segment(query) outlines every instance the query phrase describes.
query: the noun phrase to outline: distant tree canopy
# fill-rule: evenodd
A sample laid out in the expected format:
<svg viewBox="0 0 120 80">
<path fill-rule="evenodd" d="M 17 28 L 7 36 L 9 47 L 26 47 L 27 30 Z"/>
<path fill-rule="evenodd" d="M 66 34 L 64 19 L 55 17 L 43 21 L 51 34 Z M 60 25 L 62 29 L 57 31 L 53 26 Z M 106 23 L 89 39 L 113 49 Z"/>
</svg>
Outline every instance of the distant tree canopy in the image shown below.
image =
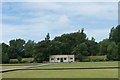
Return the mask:
<svg viewBox="0 0 120 80">
<path fill-rule="evenodd" d="M 24 56 L 22 56 L 27 58 L 28 57 L 33 57 L 34 55 L 33 56 L 34 50 L 34 48 L 36 44 L 34 41 L 28 40 L 26 44 L 25 42 L 24 49 Z"/>
<path fill-rule="evenodd" d="M 10 59 L 8 55 L 9 50 L 9 46 L 7 44 L 3 43 L 2 44 L 2 63 L 9 63 Z"/>
<path fill-rule="evenodd" d="M 114 26 L 111 30 L 109 37 L 110 40 L 116 42 L 117 44 L 120 43 L 120 25 L 118 25 L 115 29 Z"/>
<path fill-rule="evenodd" d="M 83 58 L 87 56 L 102 56 L 106 55 L 108 60 L 119 60 L 120 52 L 120 25 L 118 25 L 115 29 L 114 26 L 111 30 L 109 37 L 109 39 L 105 39 L 99 42 L 99 43 L 95 41 L 95 39 L 93 37 L 89 40 L 84 32 L 84 29 L 82 29 L 77 32 L 66 34 L 64 34 L 60 36 L 55 37 L 53 40 L 50 40 L 50 35 L 48 32 L 44 40 L 40 41 L 37 43 L 33 42 L 35 41 L 28 40 L 26 43 L 25 40 L 21 39 L 10 40 L 8 45 L 4 43 L 0 44 L 1 46 L 2 44 L 2 62 L 5 63 L 9 63 L 9 60 L 12 59 L 17 58 L 19 62 L 23 59 L 21 58 L 26 58 L 33 57 L 35 62 L 39 62 L 48 61 L 50 55 L 65 54 L 74 54 L 77 60 L 82 61 Z"/>
</svg>

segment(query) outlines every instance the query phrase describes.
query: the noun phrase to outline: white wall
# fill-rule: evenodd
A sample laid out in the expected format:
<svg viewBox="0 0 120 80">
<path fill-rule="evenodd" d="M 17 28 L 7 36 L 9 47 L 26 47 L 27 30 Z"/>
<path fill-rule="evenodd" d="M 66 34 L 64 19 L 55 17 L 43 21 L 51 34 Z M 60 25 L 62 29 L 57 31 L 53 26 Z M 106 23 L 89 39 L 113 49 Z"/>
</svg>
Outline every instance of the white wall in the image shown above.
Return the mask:
<svg viewBox="0 0 120 80">
<path fill-rule="evenodd" d="M 75 55 L 53 55 L 49 57 L 49 61 L 52 62 L 61 62 L 61 58 L 63 58 L 63 62 L 74 62 L 75 61 L 74 56 Z M 53 58 L 53 60 L 50 59 Z M 59 60 L 56 59 L 59 58 Z M 66 59 L 67 60 L 64 59 L 65 57 Z M 71 58 L 73 59 L 70 59 Z"/>
</svg>

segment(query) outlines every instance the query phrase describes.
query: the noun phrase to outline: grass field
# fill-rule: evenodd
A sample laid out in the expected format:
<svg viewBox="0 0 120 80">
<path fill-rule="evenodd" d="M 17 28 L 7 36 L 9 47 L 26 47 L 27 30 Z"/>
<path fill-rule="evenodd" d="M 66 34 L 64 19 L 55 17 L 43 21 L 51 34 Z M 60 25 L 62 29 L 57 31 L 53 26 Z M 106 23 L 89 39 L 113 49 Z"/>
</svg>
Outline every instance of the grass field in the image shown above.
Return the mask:
<svg viewBox="0 0 120 80">
<path fill-rule="evenodd" d="M 76 69 L 72 70 L 22 70 L 10 72 L 2 73 L 3 78 L 118 78 L 118 69 L 83 69 L 85 70 L 81 69 Z M 99 66 L 118 66 L 118 62 L 78 62 L 74 63 L 63 63 L 51 64 L 46 66 L 36 67 L 37 68 L 49 68 L 58 67 L 56 68 L 61 67 L 84 67 Z"/>
<path fill-rule="evenodd" d="M 90 67 L 103 66 L 118 66 L 118 62 L 117 61 L 115 62 L 82 62 L 68 63 L 58 63 L 51 65 L 36 67 L 39 68 L 43 67 L 46 68 L 57 68 L 70 67 Z"/>
<path fill-rule="evenodd" d="M 27 63 L 20 63 L 22 64 L 18 63 L 20 64 L 2 64 L 2 68 L 15 68 L 25 66 L 35 66 L 37 64 Z"/>
<path fill-rule="evenodd" d="M 92 70 L 88 69 L 86 70 L 44 70 L 46 71 L 42 70 L 26 70 L 11 72 L 3 73 L 3 78 L 116 78 L 118 77 L 118 73 L 117 71 L 119 70 L 115 69 L 102 69 L 104 70 L 98 69 L 96 69 Z"/>
</svg>

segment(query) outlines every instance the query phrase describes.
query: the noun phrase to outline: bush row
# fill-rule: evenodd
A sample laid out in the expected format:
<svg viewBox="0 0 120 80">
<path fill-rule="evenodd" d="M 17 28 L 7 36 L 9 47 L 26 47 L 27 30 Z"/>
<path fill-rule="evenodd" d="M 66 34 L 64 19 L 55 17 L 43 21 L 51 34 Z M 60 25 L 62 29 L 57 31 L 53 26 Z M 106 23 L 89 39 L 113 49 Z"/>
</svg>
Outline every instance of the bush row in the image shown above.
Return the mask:
<svg viewBox="0 0 120 80">
<path fill-rule="evenodd" d="M 107 56 L 86 56 L 88 57 L 84 57 L 82 60 L 83 62 L 87 62 L 94 61 L 94 62 L 101 61 L 107 61 Z"/>
<path fill-rule="evenodd" d="M 19 63 L 33 63 L 33 60 L 35 59 L 31 58 L 23 58 L 21 62 Z M 16 59 L 10 59 L 10 63 L 18 63 L 18 60 Z"/>
</svg>

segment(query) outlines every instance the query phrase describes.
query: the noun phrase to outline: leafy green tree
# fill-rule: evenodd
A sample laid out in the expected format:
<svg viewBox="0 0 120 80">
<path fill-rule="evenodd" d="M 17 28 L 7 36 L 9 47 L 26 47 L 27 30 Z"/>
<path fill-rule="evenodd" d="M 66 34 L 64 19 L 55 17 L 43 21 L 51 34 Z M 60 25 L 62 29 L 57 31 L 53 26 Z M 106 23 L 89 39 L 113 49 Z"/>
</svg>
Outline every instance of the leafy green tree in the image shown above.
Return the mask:
<svg viewBox="0 0 120 80">
<path fill-rule="evenodd" d="M 93 38 L 90 40 L 88 40 L 85 42 L 88 48 L 89 56 L 95 56 L 99 53 L 98 48 L 98 43 L 94 41 L 96 40 Z"/>
<path fill-rule="evenodd" d="M 36 54 L 34 58 L 34 61 L 37 62 L 42 63 L 44 60 L 44 55 L 43 57 L 44 54 L 40 52 Z"/>
<path fill-rule="evenodd" d="M 49 55 L 50 51 L 49 53 L 49 47 L 51 42 L 50 39 L 49 41 L 50 37 L 49 33 L 48 33 L 45 38 L 45 40 L 43 40 L 37 43 L 34 47 L 34 51 L 33 58 L 34 56 L 34 61 L 40 62 L 44 61 L 48 61 L 49 59 Z"/>
<path fill-rule="evenodd" d="M 84 56 L 88 56 L 89 55 L 88 50 L 88 48 L 86 44 L 84 43 L 80 43 L 82 44 L 78 45 L 74 48 L 72 53 L 76 55 L 76 56 L 79 60 L 80 62 Z"/>
<path fill-rule="evenodd" d="M 56 41 L 52 40 L 54 41 L 51 41 L 47 48 L 48 57 L 49 55 L 53 55 L 58 54 L 59 51 L 59 54 L 62 54 L 61 47 L 61 42 Z"/>
<path fill-rule="evenodd" d="M 48 61 L 49 60 L 48 54 L 50 54 L 48 53 L 48 47 L 49 47 L 50 43 L 49 41 L 44 40 L 37 43 L 34 48 L 35 51 L 34 51 L 34 59 L 36 61 L 37 60 L 38 61 L 38 58 L 41 58 L 39 60 Z M 39 61 L 39 62 L 42 62 L 42 61 Z M 39 56 L 39 57 L 38 57 Z M 36 58 L 37 58 L 37 59 Z"/>
<path fill-rule="evenodd" d="M 7 44 L 3 43 L 2 44 L 2 63 L 9 63 L 10 60 L 8 54 L 9 50 L 9 46 Z"/>
<path fill-rule="evenodd" d="M 109 39 L 112 41 L 116 41 L 114 42 L 119 43 L 120 41 L 120 25 L 118 25 L 115 29 L 114 26 L 111 30 L 109 37 Z"/>
<path fill-rule="evenodd" d="M 34 41 L 28 40 L 28 42 L 24 45 L 24 49 L 25 55 L 24 57 L 33 57 L 34 53 L 34 47 L 36 43 Z"/>
<path fill-rule="evenodd" d="M 110 43 L 109 39 L 105 39 L 99 43 L 99 55 L 107 55 L 108 51 L 107 50 L 108 46 Z"/>
<path fill-rule="evenodd" d="M 120 50 L 119 52 L 120 48 L 119 50 L 120 45 L 119 47 L 120 39 L 120 26 L 119 24 L 116 28 L 114 27 L 112 28 L 110 33 L 109 36 L 109 40 L 116 43 L 118 47 L 117 52 L 115 55 L 119 57 L 119 54 Z M 111 54 L 112 54 L 112 53 L 111 52 Z M 119 59 L 119 58 L 118 57 L 118 59 Z"/>
<path fill-rule="evenodd" d="M 118 58 L 118 47 L 116 43 L 107 39 L 104 40 L 99 43 L 99 47 L 100 55 L 107 55 L 108 60 L 117 60 Z"/>
<path fill-rule="evenodd" d="M 120 62 L 120 41 L 118 44 L 118 59 Z"/>
<path fill-rule="evenodd" d="M 80 52 L 83 56 L 88 56 L 90 54 L 88 52 L 88 48 L 86 44 L 85 43 L 81 43 L 79 46 Z"/>
<path fill-rule="evenodd" d="M 80 32 L 80 30 L 77 32 L 68 34 L 64 34 L 58 37 L 55 37 L 54 40 L 60 42 L 61 42 L 61 46 L 64 46 L 60 49 L 62 49 L 61 52 L 62 50 L 62 54 L 64 50 L 64 54 L 72 54 L 72 52 L 74 48 L 75 47 L 80 44 L 86 41 L 87 40 L 86 35 L 84 32 L 84 30 L 83 28 Z M 64 48 L 64 49 L 63 50 L 63 48 Z"/>
<path fill-rule="evenodd" d="M 2 44 L 0 42 L 0 65 L 2 62 Z"/>
<path fill-rule="evenodd" d="M 108 52 L 107 56 L 109 60 L 117 60 L 118 58 L 118 47 L 115 42 L 111 42 L 108 46 L 107 50 Z"/>
<path fill-rule="evenodd" d="M 25 41 L 22 39 L 15 39 L 17 40 L 12 40 L 9 42 L 10 46 L 10 53 L 9 54 L 11 58 L 18 58 L 19 61 L 19 57 L 23 57 L 24 55 L 24 49 Z"/>
<path fill-rule="evenodd" d="M 37 43 L 34 43 L 36 42 L 29 40 L 26 44 L 25 41 L 22 39 L 18 39 L 10 40 L 8 45 L 4 43 L 0 44 L 2 47 L 3 45 L 3 56 L 1 57 L 4 57 L 3 60 L 4 63 L 8 63 L 9 61 L 9 57 L 10 59 L 15 58 L 17 58 L 20 63 L 23 57 L 29 58 L 27 57 L 34 57 L 34 60 L 38 62 L 48 61 L 50 55 L 65 54 L 74 54 L 78 60 L 79 59 L 81 61 L 87 56 L 106 55 L 109 61 L 110 60 L 118 60 L 120 55 L 120 25 L 119 25 L 115 28 L 113 27 L 109 35 L 109 39 L 105 39 L 99 43 L 95 42 L 95 38 L 94 40 L 93 36 L 91 40 L 88 39 L 86 34 L 84 32 L 84 28 L 80 30 L 77 32 L 66 34 L 64 34 L 60 36 L 56 37 L 52 40 L 50 40 L 50 35 L 48 32 L 45 38 L 46 39 L 41 41 Z"/>
</svg>

